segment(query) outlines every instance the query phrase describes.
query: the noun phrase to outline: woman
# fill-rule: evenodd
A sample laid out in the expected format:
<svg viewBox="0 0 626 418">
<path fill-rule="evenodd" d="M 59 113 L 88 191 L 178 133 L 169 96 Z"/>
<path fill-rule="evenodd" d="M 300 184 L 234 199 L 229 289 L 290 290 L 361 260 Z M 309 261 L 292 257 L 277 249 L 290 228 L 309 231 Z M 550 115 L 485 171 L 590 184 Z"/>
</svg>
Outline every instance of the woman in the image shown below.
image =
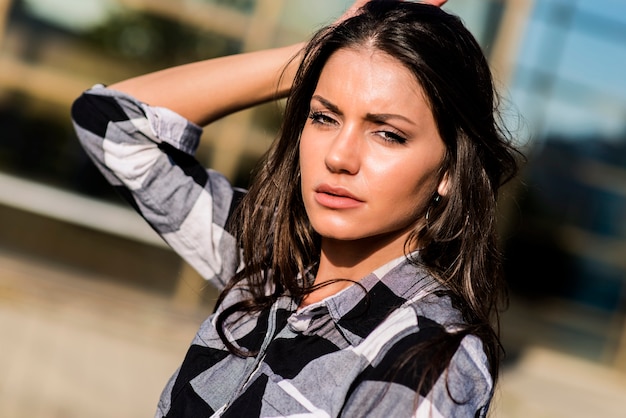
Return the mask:
<svg viewBox="0 0 626 418">
<path fill-rule="evenodd" d="M 223 288 L 215 313 L 202 324 L 182 364 L 163 392 L 156 416 L 314 416 L 379 417 L 428 416 L 486 416 L 498 374 L 500 348 L 497 333 L 497 309 L 502 287 L 495 229 L 497 189 L 516 172 L 516 153 L 494 120 L 494 93 L 488 65 L 476 41 L 458 19 L 432 4 L 359 0 L 333 25 L 318 32 L 308 44 L 226 57 L 183 66 L 88 90 L 75 102 L 72 113 L 79 139 L 109 181 L 121 191 L 148 222 L 182 256 L 206 278 Z M 202 168 L 192 157 L 203 126 L 234 111 L 288 95 L 281 133 L 262 161 L 248 192 L 233 189 L 221 174 Z"/>
</svg>

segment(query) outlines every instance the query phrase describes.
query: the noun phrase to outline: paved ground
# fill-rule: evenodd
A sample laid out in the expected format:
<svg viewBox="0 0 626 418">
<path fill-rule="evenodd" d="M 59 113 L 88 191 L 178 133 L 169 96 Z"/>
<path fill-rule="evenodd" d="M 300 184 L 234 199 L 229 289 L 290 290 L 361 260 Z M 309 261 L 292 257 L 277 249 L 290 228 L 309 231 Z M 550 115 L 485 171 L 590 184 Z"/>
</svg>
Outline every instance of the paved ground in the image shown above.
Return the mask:
<svg viewBox="0 0 626 418">
<path fill-rule="evenodd" d="M 197 327 L 209 311 L 207 306 L 187 308 L 173 302 L 161 294 L 150 294 L 123 284 L 14 254 L 0 253 L 0 418 L 119 418 L 152 417 L 161 389 L 173 370 L 178 366 Z M 550 417 L 626 417 L 626 376 L 591 362 L 538 347 L 531 347 L 522 353 L 518 361 L 505 369 L 491 416 L 508 418 L 529 417 L 545 418 Z"/>
<path fill-rule="evenodd" d="M 176 306 L 162 296 L 152 295 L 95 277 L 87 277 L 77 272 L 2 254 L 0 260 L 0 368 L 0 418 L 147 417 L 153 415 L 160 391 L 185 354 L 186 348 L 206 312 L 197 309 L 191 310 Z"/>
</svg>

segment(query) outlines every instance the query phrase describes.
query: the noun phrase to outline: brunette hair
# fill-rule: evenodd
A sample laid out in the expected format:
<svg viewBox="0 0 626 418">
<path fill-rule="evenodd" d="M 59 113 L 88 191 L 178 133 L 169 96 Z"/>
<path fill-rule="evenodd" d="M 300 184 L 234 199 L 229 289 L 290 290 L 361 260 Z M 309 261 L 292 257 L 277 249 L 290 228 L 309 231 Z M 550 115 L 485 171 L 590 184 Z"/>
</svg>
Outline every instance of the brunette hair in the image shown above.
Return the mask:
<svg viewBox="0 0 626 418">
<path fill-rule="evenodd" d="M 309 113 L 310 101 L 323 68 L 332 54 L 344 48 L 367 48 L 380 51 L 396 59 L 411 71 L 424 90 L 447 151 L 439 175 L 448 177 L 448 193 L 439 197 L 433 189 L 431 203 L 410 235 L 406 248 L 419 241 L 419 262 L 445 287 L 466 321 L 463 330 L 453 338 L 471 333 L 481 338 L 490 363 L 492 378 L 496 381 L 501 351 L 497 327 L 499 302 L 505 299 L 504 287 L 496 231 L 496 203 L 500 186 L 512 178 L 518 170 L 518 153 L 497 117 L 497 98 L 488 64 L 478 43 L 458 18 L 436 7 L 417 3 L 385 0 L 368 2 L 357 15 L 338 24 L 318 31 L 307 45 L 286 106 L 281 130 L 259 167 L 249 191 L 241 203 L 235 225 L 243 251 L 245 266 L 224 291 L 219 301 L 234 287 L 244 286 L 250 295 L 247 300 L 225 308 L 218 317 L 218 327 L 224 342 L 234 354 L 246 354 L 227 340 L 223 328 L 226 318 L 236 312 L 251 312 L 266 309 L 281 295 L 285 293 L 298 300 L 312 290 L 306 271 L 319 261 L 320 239 L 309 223 L 300 192 L 299 139 Z"/>
</svg>

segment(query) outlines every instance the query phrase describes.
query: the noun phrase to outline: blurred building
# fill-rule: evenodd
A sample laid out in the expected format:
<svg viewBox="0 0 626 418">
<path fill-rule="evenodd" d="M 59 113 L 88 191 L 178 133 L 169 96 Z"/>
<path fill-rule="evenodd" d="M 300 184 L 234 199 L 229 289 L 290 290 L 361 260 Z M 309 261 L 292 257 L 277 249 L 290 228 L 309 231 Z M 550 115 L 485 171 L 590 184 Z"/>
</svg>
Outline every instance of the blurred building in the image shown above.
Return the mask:
<svg viewBox="0 0 626 418">
<path fill-rule="evenodd" d="M 529 317 L 534 336 L 544 343 L 564 351 L 618 367 L 625 370 L 626 253 L 626 81 L 623 76 L 626 65 L 626 3 L 617 1 L 544 0 L 535 2 L 529 18 L 509 89 L 511 101 L 524 117 L 521 127 L 529 140 L 529 162 L 516 196 L 517 206 L 509 218 L 511 228 L 507 248 L 509 280 L 516 296 L 521 296 L 535 314 Z"/>
<path fill-rule="evenodd" d="M 121 202 L 85 155 L 76 140 L 71 124 L 69 111 L 72 101 L 85 89 L 96 83 L 106 84 L 135 75 L 194 60 L 289 43 L 302 39 L 331 16 L 341 11 L 343 5 L 328 0 L 304 7 L 305 2 L 266 1 L 82 0 L 68 1 L 11 0 L 2 2 L 0 65 L 0 122 L 3 132 L 0 138 L 0 207 L 6 212 L 0 233 L 1 243 L 27 251 L 134 281 L 139 277 L 151 277 L 144 280 L 162 291 L 172 292 L 180 262 L 142 222 Z M 272 104 L 239 113 L 212 125 L 206 132 L 197 156 L 202 161 L 227 175 L 236 185 L 245 186 L 256 160 L 267 148 L 277 129 L 281 105 Z M 120 263 L 103 263 L 91 255 L 99 250 L 90 246 L 92 231 L 105 234 L 106 238 L 146 253 L 145 259 L 138 259 L 128 251 L 119 251 Z M 42 239 L 42 224 L 49 220 L 61 221 L 50 225 L 81 229 L 83 240 Z M 81 251 L 76 250 L 76 242 L 86 242 Z M 137 274 L 137 270 L 147 269 L 148 274 Z"/>
<path fill-rule="evenodd" d="M 626 374 L 626 77 L 626 2 L 619 0 L 450 0 L 444 8 L 460 15 L 486 50 L 500 88 L 506 124 L 530 158 L 519 180 L 506 190 L 503 208 L 503 243 L 512 298 L 511 309 L 503 317 L 503 338 L 511 363 L 528 347 L 543 346 Z M 34 257 L 99 275 L 146 293 L 154 293 L 179 302 L 209 308 L 214 296 L 189 269 L 113 193 L 78 145 L 69 119 L 70 104 L 82 91 L 96 83 L 110 83 L 134 75 L 199 59 L 287 44 L 301 40 L 339 14 L 351 1 L 343 0 L 0 0 L 0 250 Z M 265 105 L 224 118 L 206 129 L 198 159 L 228 176 L 236 185 L 245 187 L 255 162 L 277 133 L 281 103 Z"/>
</svg>

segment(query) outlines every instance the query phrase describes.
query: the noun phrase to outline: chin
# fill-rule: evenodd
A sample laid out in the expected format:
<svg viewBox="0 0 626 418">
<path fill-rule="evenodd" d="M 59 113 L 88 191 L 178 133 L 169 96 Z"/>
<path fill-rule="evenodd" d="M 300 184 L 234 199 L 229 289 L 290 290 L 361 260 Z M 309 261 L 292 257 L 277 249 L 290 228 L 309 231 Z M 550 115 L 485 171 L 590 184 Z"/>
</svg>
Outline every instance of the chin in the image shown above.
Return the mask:
<svg viewBox="0 0 626 418">
<path fill-rule="evenodd" d="M 318 229 L 313 223 L 313 227 L 317 234 L 319 234 L 321 238 L 325 239 L 341 241 L 352 241 L 361 239 L 366 237 L 362 230 L 357 233 L 351 233 L 346 226 L 329 226 L 328 223 Z"/>
</svg>

